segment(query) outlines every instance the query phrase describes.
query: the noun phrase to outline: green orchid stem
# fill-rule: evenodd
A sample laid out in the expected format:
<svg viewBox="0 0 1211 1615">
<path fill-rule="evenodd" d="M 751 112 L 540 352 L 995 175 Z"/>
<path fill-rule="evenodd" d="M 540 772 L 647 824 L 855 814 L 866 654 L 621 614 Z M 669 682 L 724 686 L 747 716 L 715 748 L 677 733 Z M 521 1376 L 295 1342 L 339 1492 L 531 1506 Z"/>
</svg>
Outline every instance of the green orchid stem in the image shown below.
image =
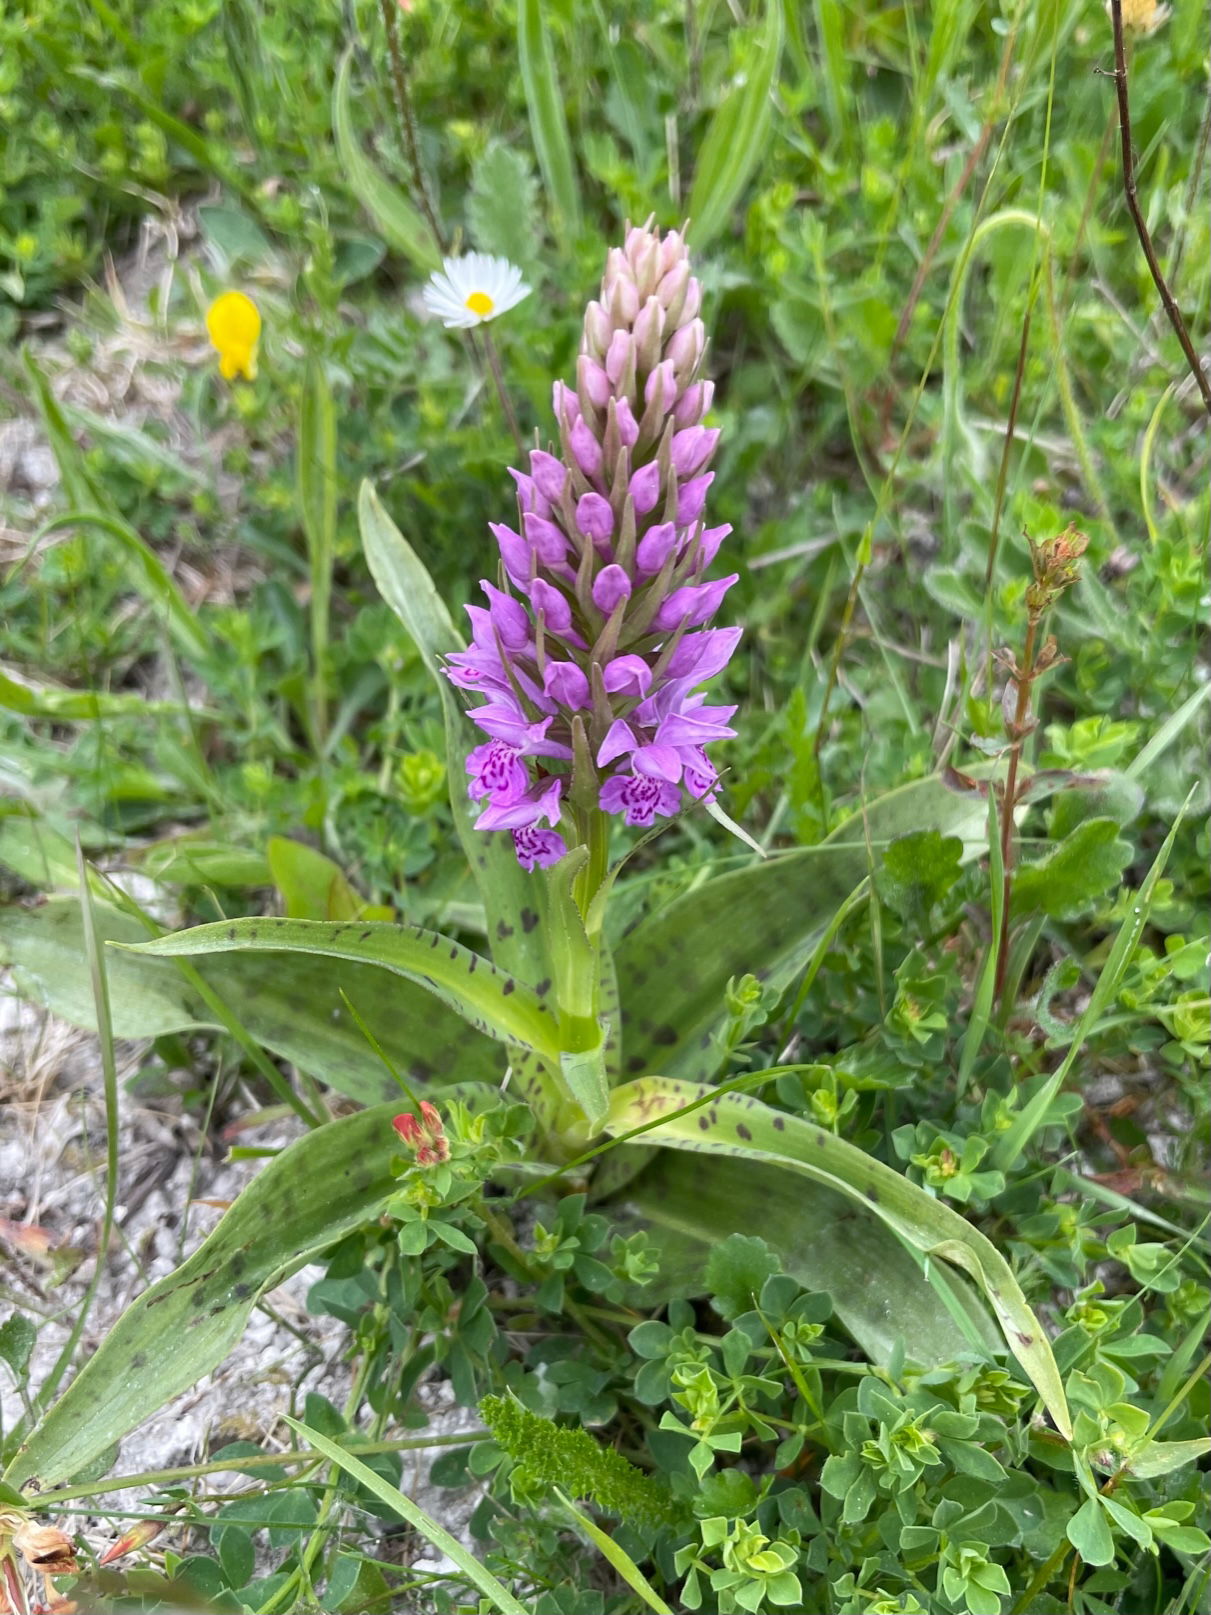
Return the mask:
<svg viewBox="0 0 1211 1615">
<path fill-rule="evenodd" d="M 593 903 L 607 876 L 609 863 L 609 822 L 606 814 L 597 809 L 576 812 L 578 840 L 588 851 L 588 861 L 578 875 L 573 887 L 573 895 L 586 927 L 590 942 L 596 945 L 601 931 L 601 914 L 592 915 Z"/>
</svg>

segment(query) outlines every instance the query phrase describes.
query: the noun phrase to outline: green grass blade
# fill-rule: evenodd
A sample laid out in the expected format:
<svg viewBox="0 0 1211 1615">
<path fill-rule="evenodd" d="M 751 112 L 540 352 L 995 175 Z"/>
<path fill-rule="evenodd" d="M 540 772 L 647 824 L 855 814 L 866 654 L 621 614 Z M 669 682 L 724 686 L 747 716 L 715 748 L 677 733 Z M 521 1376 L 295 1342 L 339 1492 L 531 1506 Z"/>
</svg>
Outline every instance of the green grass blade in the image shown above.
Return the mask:
<svg viewBox="0 0 1211 1615">
<path fill-rule="evenodd" d="M 956 1211 L 862 1150 L 799 1117 L 783 1114 L 753 1098 L 659 1077 L 647 1077 L 614 1090 L 605 1131 L 620 1134 L 664 1116 L 644 1137 L 647 1143 L 747 1159 L 758 1166 L 778 1166 L 807 1175 L 864 1206 L 916 1250 L 959 1266 L 975 1280 L 990 1303 L 1012 1351 L 1033 1384 L 1062 1434 L 1071 1438 L 1072 1428 L 1061 1378 L 1046 1333 L 1030 1308 L 1008 1263 L 993 1244 Z M 754 1184 L 754 1207 L 759 1206 L 760 1186 Z M 690 1104 L 696 1113 L 683 1114 Z"/>
<path fill-rule="evenodd" d="M 1146 777 L 1150 769 L 1178 738 L 1211 696 L 1211 684 L 1203 684 L 1174 712 L 1164 721 L 1124 771 L 1127 778 L 1139 780 Z"/>
<path fill-rule="evenodd" d="M 172 701 L 150 701 L 136 693 L 61 689 L 46 685 L 18 682 L 0 667 L 0 707 L 29 717 L 50 719 L 59 722 L 86 721 L 125 716 L 156 714 L 180 716 L 186 709 Z"/>
<path fill-rule="evenodd" d="M 441 255 L 421 214 L 379 170 L 363 149 L 353 129 L 350 106 L 351 53 L 347 52 L 339 68 L 333 93 L 332 120 L 337 150 L 347 179 L 354 194 L 374 220 L 386 241 L 425 274 L 441 268 Z"/>
<path fill-rule="evenodd" d="M 771 110 L 771 96 L 781 59 L 784 25 L 781 0 L 769 0 L 764 30 L 751 69 L 743 81 L 732 90 L 715 113 L 700 150 L 688 206 L 693 244 L 699 251 L 715 237 L 727 221 L 766 146 Z"/>
<path fill-rule="evenodd" d="M 555 1488 L 556 1497 L 578 1527 L 593 1543 L 616 1572 L 648 1607 L 660 1615 L 673 1615 L 672 1609 L 660 1597 L 629 1554 L 581 1510 L 560 1489 Z"/>
<path fill-rule="evenodd" d="M 82 893 L 83 959 L 87 968 L 94 1007 L 102 1069 L 106 1117 L 106 1180 L 101 1228 L 93 1275 L 77 1311 L 69 1336 L 49 1373 L 39 1387 L 36 1405 L 41 1409 L 53 1400 L 63 1376 L 73 1362 L 104 1272 L 113 1229 L 119 1178 L 119 1101 L 112 1018 L 104 948 L 96 927 L 89 869 L 77 836 L 75 852 L 78 885 Z"/>
<path fill-rule="evenodd" d="M 462 1575 L 475 1586 L 494 1608 L 504 1615 L 527 1615 L 527 1611 L 500 1582 L 463 1547 L 461 1543 L 401 1492 L 349 1452 L 302 1421 L 283 1414 L 284 1421 L 313 1447 L 375 1496 L 455 1564 Z"/>
<path fill-rule="evenodd" d="M 46 1414 L 3 1476 L 9 1484 L 53 1486 L 78 1474 L 171 1399 L 190 1387 L 220 1363 L 239 1340 L 256 1299 L 337 1241 L 374 1218 L 396 1183 L 390 1171 L 393 1104 L 355 1113 L 305 1135 L 268 1163 L 188 1261 L 151 1287 L 127 1309 L 54 1407 Z"/>
<path fill-rule="evenodd" d="M 416 926 L 355 922 L 329 922 L 262 917 L 203 925 L 137 945 L 121 944 L 142 956 L 177 958 L 228 952 L 298 952 L 372 965 L 426 988 L 485 1035 L 516 1043 L 557 1062 L 561 1051 L 556 1018 L 534 990 L 506 973 L 486 959 L 437 932 Z"/>
<path fill-rule="evenodd" d="M 1193 787 L 1155 859 L 1139 891 L 1138 899 L 1120 929 L 1075 1030 L 1065 1058 L 997 1143 L 993 1152 L 993 1164 L 1002 1171 L 1011 1170 L 1043 1122 L 1045 1116 L 1082 1049 L 1086 1038 L 1117 991 L 1145 927 L 1152 902 L 1188 805 L 1197 787 Z"/>
<path fill-rule="evenodd" d="M 990 939 L 981 968 L 961 1048 L 958 1076 L 958 1093 L 965 1092 L 981 1048 L 991 1016 L 994 1000 L 998 950 L 1004 904 L 1004 872 L 999 827 L 999 818 L 995 793 L 990 787 L 988 798 L 988 828 L 990 903 Z"/>
<path fill-rule="evenodd" d="M 518 0 L 518 46 L 520 69 L 537 160 L 552 201 L 568 235 L 578 236 L 581 220 L 579 189 L 565 112 L 565 99 L 560 88 L 540 0 Z"/>
<path fill-rule="evenodd" d="M 322 747 L 327 729 L 327 692 L 326 671 L 333 564 L 336 544 L 337 504 L 337 440 L 335 410 L 323 360 L 312 355 L 307 363 L 299 414 L 297 458 L 297 489 L 299 506 L 307 542 L 311 589 L 310 608 L 313 723 L 317 745 Z"/>
</svg>

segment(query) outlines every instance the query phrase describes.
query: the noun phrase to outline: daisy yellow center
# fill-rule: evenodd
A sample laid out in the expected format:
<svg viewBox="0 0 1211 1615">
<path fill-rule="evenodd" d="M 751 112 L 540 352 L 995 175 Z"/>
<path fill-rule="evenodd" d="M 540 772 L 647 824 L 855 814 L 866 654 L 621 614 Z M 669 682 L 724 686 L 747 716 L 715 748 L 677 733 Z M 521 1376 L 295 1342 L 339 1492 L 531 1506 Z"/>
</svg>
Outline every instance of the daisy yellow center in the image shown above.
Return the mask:
<svg viewBox="0 0 1211 1615">
<path fill-rule="evenodd" d="M 478 290 L 470 293 L 465 300 L 465 307 L 471 312 L 481 317 L 486 317 L 492 314 L 495 305 L 493 299 L 486 293 Z"/>
</svg>

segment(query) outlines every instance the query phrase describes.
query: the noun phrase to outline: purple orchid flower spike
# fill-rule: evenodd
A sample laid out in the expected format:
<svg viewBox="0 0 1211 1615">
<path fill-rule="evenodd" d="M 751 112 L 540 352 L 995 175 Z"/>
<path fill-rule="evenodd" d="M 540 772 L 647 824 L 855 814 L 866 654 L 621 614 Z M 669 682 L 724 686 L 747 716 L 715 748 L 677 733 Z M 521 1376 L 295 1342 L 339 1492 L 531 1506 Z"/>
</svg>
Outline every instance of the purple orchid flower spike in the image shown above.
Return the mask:
<svg viewBox="0 0 1211 1615">
<path fill-rule="evenodd" d="M 659 234 L 649 225 L 628 229 L 623 247 L 610 250 L 599 298 L 588 305 L 574 388 L 557 381 L 553 396 L 559 452 L 534 449 L 527 471 L 513 470 L 520 513 L 515 527 L 492 523 L 502 562 L 498 580 L 482 584 L 488 607 L 469 606 L 473 644 L 447 661 L 450 681 L 484 700 L 468 714 L 488 739 L 468 755 L 469 795 L 479 806 L 478 829 L 510 831 L 524 868 L 548 867 L 577 845 L 600 839 L 607 813 L 641 829 L 678 813 L 687 800 L 713 796 L 719 778 L 705 748 L 731 736 L 732 707 L 706 705 L 701 685 L 727 666 L 741 630 L 708 626 L 738 575 L 709 580 L 704 576 L 730 528 L 705 526 L 704 515 L 719 432 L 704 425 L 714 387 L 699 374 L 705 348 L 700 292 L 680 233 Z"/>
</svg>

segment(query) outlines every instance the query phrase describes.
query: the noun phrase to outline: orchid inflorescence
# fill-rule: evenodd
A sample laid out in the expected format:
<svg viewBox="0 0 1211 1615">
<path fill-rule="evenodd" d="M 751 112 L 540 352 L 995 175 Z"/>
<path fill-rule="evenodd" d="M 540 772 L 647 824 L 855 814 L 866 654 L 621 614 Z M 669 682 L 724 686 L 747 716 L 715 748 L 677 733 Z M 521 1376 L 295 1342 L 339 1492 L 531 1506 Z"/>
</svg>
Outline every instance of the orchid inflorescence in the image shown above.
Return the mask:
<svg viewBox="0 0 1211 1615">
<path fill-rule="evenodd" d="M 736 732 L 726 725 L 736 708 L 707 705 L 700 686 L 728 664 L 741 630 L 706 627 L 736 578 L 704 579 L 729 526 L 705 527 L 703 515 L 719 430 L 704 426 L 714 386 L 698 376 L 705 347 L 700 291 L 680 232 L 661 236 L 649 226 L 628 229 L 624 247 L 610 251 L 599 300 L 588 304 L 575 389 L 557 381 L 553 399 L 561 452 L 531 451 L 528 473 L 515 469 L 521 529 L 491 524 L 502 561 L 497 583 L 482 581 L 488 607 L 467 606 L 474 633 L 470 649 L 447 657 L 450 681 L 487 699 L 468 714 L 488 739 L 468 755 L 469 795 L 482 805 L 476 828 L 510 831 L 523 867 L 551 866 L 575 844 L 589 840 L 591 821 L 603 813 L 624 815 L 627 825 L 646 827 L 681 810 L 684 789 L 693 799 L 713 796 L 719 775 L 703 748 Z"/>
</svg>

